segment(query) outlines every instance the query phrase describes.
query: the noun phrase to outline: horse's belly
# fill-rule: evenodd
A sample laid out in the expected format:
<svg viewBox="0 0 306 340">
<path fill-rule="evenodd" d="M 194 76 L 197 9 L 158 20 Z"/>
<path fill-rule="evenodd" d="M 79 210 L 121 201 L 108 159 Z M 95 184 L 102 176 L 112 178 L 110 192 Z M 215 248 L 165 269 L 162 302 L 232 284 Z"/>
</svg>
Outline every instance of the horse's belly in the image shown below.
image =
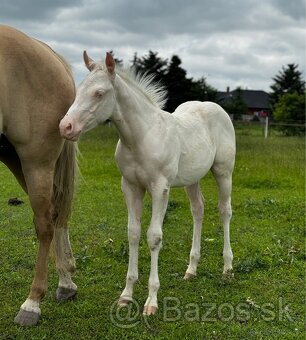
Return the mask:
<svg viewBox="0 0 306 340">
<path fill-rule="evenodd" d="M 214 157 L 213 153 L 205 153 L 192 157 L 190 155 L 182 156 L 179 163 L 177 175 L 171 184 L 172 187 L 187 186 L 193 184 L 197 182 L 206 175 L 213 165 Z"/>
</svg>

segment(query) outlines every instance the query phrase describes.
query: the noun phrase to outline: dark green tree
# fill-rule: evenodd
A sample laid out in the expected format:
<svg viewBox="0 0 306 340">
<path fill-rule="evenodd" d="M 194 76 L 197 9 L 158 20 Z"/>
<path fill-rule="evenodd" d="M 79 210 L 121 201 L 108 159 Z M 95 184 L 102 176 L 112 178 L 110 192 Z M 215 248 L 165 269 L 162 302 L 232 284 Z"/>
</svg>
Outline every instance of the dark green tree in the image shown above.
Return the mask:
<svg viewBox="0 0 306 340">
<path fill-rule="evenodd" d="M 305 88 L 305 83 L 302 79 L 302 73 L 298 69 L 298 65 L 294 64 L 288 64 L 286 68 L 283 66 L 281 71 L 273 78 L 274 83 L 269 87 L 272 89 L 272 93 L 270 95 L 270 103 L 273 111 L 275 107 L 279 100 L 280 100 L 281 96 L 287 93 L 296 93 L 301 95 L 304 94 Z"/>
<path fill-rule="evenodd" d="M 161 86 L 164 85 L 168 93 L 168 100 L 165 109 L 170 112 L 172 112 L 182 103 L 191 100 L 197 100 L 204 101 L 206 100 L 215 101 L 217 92 L 214 88 L 207 84 L 206 79 L 202 78 L 195 82 L 192 78 L 187 78 L 187 71 L 181 67 L 182 61 L 177 55 L 173 55 L 169 63 L 167 59 L 160 58 L 157 52 L 148 51 L 148 54 L 140 58 L 139 58 L 136 52 L 132 61 L 132 65 L 136 70 L 138 72 L 145 74 L 153 74 L 156 80 L 160 82 Z"/>
<path fill-rule="evenodd" d="M 166 111 L 172 112 L 176 109 L 178 105 L 189 100 L 192 100 L 192 80 L 186 77 L 187 72 L 181 67 L 181 59 L 177 55 L 173 55 L 167 68 L 166 73 L 164 77 L 164 82 L 167 88 L 168 92 L 168 100 L 166 106 Z"/>
<path fill-rule="evenodd" d="M 135 68 L 137 72 L 139 72 L 143 74 L 153 74 L 155 77 L 156 81 L 162 81 L 164 77 L 166 70 L 167 64 L 168 64 L 167 60 L 163 59 L 159 57 L 157 52 L 155 52 L 149 51 L 148 54 L 140 58 L 136 55 L 138 54 L 136 52 L 132 61 L 132 67 L 134 67 Z"/>
<path fill-rule="evenodd" d="M 297 135 L 305 133 L 305 126 L 296 126 L 298 122 L 300 124 L 305 124 L 305 94 L 299 94 L 297 92 L 293 93 L 287 93 L 281 96 L 281 97 L 275 106 L 274 115 L 275 122 L 284 123 L 286 124 L 279 126 L 280 131 L 281 131 L 286 135 Z"/>
<path fill-rule="evenodd" d="M 206 78 L 202 77 L 197 81 L 193 81 L 192 84 L 192 98 L 193 100 L 206 101 L 210 101 L 215 102 L 217 99 L 217 90 L 211 86 L 207 83 Z"/>
</svg>

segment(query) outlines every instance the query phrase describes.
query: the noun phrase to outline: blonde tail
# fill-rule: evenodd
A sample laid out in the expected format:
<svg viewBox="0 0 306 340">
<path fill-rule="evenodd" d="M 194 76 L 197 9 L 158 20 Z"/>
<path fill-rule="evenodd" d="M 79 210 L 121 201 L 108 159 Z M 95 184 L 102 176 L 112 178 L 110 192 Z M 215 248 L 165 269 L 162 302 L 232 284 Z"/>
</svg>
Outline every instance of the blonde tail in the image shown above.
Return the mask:
<svg viewBox="0 0 306 340">
<path fill-rule="evenodd" d="M 74 197 L 74 190 L 77 177 L 79 172 L 77 158 L 78 150 L 77 143 L 66 140 L 64 142 L 63 148 L 59 157 L 56 164 L 54 176 L 54 186 L 53 190 L 54 206 L 54 222 L 55 228 L 62 227 L 67 228 L 67 223 L 71 214 L 73 197 Z"/>
</svg>

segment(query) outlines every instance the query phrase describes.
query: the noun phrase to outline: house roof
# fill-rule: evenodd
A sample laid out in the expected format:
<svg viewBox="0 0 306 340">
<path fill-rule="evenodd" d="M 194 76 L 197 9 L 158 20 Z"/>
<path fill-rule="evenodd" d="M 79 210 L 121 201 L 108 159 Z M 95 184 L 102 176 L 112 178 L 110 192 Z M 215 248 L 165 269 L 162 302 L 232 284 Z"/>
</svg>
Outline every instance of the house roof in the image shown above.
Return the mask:
<svg viewBox="0 0 306 340">
<path fill-rule="evenodd" d="M 248 108 L 265 109 L 269 109 L 269 94 L 262 90 L 245 90 L 241 89 L 240 91 L 241 95 L 245 102 Z M 224 92 L 218 92 L 217 96 L 219 104 L 220 103 L 225 103 L 230 101 L 237 96 L 239 90 L 237 88 L 236 90 Z"/>
</svg>

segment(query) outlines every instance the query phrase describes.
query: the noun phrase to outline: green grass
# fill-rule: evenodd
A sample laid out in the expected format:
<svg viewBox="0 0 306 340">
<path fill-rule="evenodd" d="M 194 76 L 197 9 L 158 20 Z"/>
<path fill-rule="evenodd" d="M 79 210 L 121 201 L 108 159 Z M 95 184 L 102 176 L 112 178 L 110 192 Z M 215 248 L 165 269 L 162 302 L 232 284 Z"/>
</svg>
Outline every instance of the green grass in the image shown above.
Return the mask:
<svg viewBox="0 0 306 340">
<path fill-rule="evenodd" d="M 237 155 L 232 200 L 234 212 L 231 227 L 235 277 L 231 282 L 224 282 L 221 277 L 223 262 L 222 256 L 223 234 L 217 211 L 217 192 L 213 177 L 209 174 L 201 183 L 206 202 L 202 244 L 202 255 L 196 279 L 188 282 L 183 281 L 182 277 L 187 267 L 192 235 L 192 221 L 187 197 L 182 189 L 172 189 L 164 227 L 163 248 L 160 253 L 159 275 L 161 284 L 158 315 L 146 319 L 140 314 L 147 295 L 147 284 L 149 272 L 149 253 L 146 241 L 146 232 L 150 217 L 150 199 L 146 196 L 143 217 L 143 231 L 140 245 L 139 280 L 135 287 L 135 303 L 130 310 L 123 310 L 118 314 L 114 304 L 124 287 L 128 256 L 126 224 L 127 214 L 123 197 L 120 188 L 120 176 L 113 158 L 117 137 L 116 132 L 111 128 L 102 126 L 84 136 L 79 144 L 82 155 L 80 162 L 83 177 L 80 181 L 70 224 L 70 234 L 78 269 L 74 279 L 79 288 L 77 300 L 58 304 L 54 299 L 57 277 L 53 260 L 49 266 L 49 291 L 41 305 L 43 318 L 38 327 L 22 328 L 13 324 L 14 317 L 28 293 L 33 274 L 33 267 L 37 246 L 28 199 L 6 168 L 0 164 L 0 262 L 0 339 L 188 339 L 243 339 L 251 337 L 258 339 L 304 339 L 304 270 L 305 252 L 304 248 L 305 216 L 305 147 L 303 139 L 274 136 L 265 140 L 260 133 L 250 134 L 241 129 L 237 129 Z M 13 207 L 6 204 L 10 197 L 18 197 L 26 202 L 22 205 Z"/>
</svg>

